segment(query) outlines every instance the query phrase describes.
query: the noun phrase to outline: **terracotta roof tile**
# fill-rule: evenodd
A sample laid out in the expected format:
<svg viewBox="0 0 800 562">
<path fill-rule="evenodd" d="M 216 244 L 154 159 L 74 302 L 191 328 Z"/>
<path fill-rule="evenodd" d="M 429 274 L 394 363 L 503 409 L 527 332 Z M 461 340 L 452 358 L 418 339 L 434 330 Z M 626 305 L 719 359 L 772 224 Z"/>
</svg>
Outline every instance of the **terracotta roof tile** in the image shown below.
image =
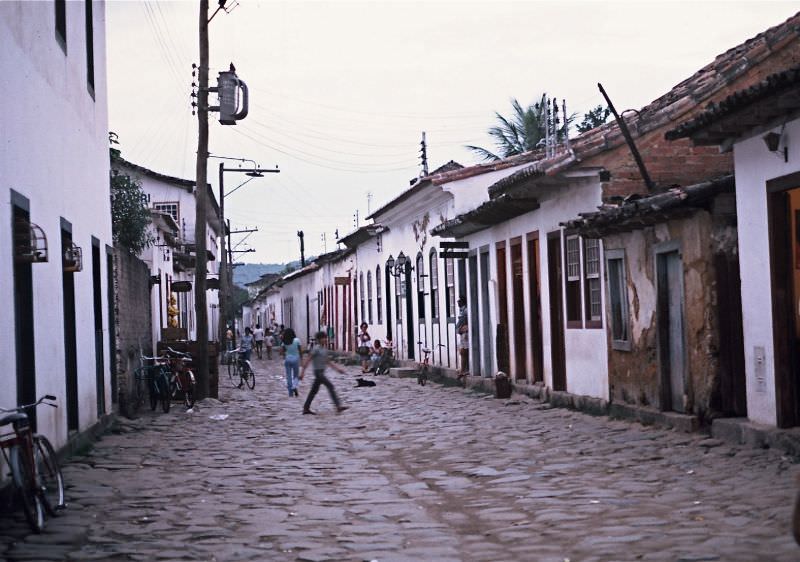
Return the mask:
<svg viewBox="0 0 800 562">
<path fill-rule="evenodd" d="M 797 89 L 800 84 L 800 65 L 783 71 L 773 74 L 755 85 L 735 92 L 717 103 L 710 103 L 703 112 L 692 119 L 665 133 L 665 139 L 672 140 L 691 136 L 727 116 L 747 107 L 756 102 L 780 93 Z M 735 136 L 734 126 L 727 135 Z M 749 128 L 751 125 L 744 124 L 741 126 Z"/>
</svg>

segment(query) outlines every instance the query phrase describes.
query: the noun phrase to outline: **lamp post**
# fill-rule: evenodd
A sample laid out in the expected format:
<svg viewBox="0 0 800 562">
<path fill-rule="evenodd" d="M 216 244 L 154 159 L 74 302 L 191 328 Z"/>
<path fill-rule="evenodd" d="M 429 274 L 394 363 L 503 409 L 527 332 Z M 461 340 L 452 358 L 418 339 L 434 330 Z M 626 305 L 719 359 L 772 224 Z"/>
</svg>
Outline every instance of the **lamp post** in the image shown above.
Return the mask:
<svg viewBox="0 0 800 562">
<path fill-rule="evenodd" d="M 263 177 L 265 173 L 279 173 L 280 169 L 261 169 L 253 160 L 210 155 L 209 157 L 226 160 L 235 160 L 252 163 L 252 168 L 226 168 L 223 161 L 219 165 L 219 198 L 220 220 L 222 231 L 220 246 L 221 258 L 219 276 L 219 312 L 220 320 L 218 328 L 218 335 L 221 346 L 225 341 L 225 334 L 227 327 L 227 306 L 229 298 L 228 269 L 225 234 L 226 226 L 224 214 L 224 199 L 250 180 L 247 180 L 226 194 L 224 190 L 224 172 L 237 172 L 244 173 L 251 178 Z M 233 332 L 235 337 L 235 328 Z"/>
<path fill-rule="evenodd" d="M 387 266 L 390 270 L 390 274 L 396 278 L 398 278 L 405 273 L 405 267 L 408 259 L 401 250 L 396 260 L 390 255 L 387 261 Z"/>
</svg>

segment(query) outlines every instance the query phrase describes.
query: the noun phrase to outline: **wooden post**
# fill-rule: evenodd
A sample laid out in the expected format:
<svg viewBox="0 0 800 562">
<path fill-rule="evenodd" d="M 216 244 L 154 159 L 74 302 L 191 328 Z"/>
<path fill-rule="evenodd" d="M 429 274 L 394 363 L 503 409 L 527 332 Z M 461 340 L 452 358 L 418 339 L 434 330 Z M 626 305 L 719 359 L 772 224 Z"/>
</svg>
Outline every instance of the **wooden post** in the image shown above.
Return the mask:
<svg viewBox="0 0 800 562">
<path fill-rule="evenodd" d="M 194 360 L 197 378 L 197 394 L 200 399 L 207 397 L 209 393 L 208 332 L 206 285 L 207 270 L 206 239 L 207 204 L 208 114 L 208 76 L 209 68 L 208 17 L 208 0 L 200 0 L 199 21 L 199 50 L 200 54 L 199 69 L 198 116 L 198 144 L 196 166 L 196 203 L 195 248 L 196 259 L 195 276 L 195 313 L 197 328 L 198 353 Z"/>
</svg>

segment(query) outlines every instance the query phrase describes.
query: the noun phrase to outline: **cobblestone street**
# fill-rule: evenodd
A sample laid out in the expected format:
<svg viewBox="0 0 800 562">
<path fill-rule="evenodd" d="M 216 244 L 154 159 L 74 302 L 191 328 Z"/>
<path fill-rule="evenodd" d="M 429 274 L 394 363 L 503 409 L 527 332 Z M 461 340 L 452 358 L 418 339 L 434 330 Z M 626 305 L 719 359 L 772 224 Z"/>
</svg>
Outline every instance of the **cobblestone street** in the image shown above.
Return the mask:
<svg viewBox="0 0 800 562">
<path fill-rule="evenodd" d="M 177 401 L 169 414 L 147 412 L 135 421 L 121 419 L 116 432 L 105 436 L 86 456 L 73 457 L 64 467 L 69 506 L 58 518 L 49 519 L 43 535 L 29 535 L 21 513 L 0 516 L 0 558 L 10 560 L 342 560 L 587 561 L 591 560 L 788 561 L 800 559 L 789 529 L 796 465 L 776 452 L 735 447 L 698 435 L 681 434 L 548 407 L 523 397 L 504 401 L 455 387 L 418 386 L 414 380 L 371 376 L 377 387 L 356 388 L 353 377 L 328 371 L 349 411 L 337 416 L 324 388 L 313 403 L 318 416 L 300 415 L 310 376 L 302 383 L 300 398 L 287 397 L 280 361 L 256 361 L 256 390 L 231 389 L 226 375 L 220 381 L 220 401 L 206 400 L 187 414 Z"/>
</svg>

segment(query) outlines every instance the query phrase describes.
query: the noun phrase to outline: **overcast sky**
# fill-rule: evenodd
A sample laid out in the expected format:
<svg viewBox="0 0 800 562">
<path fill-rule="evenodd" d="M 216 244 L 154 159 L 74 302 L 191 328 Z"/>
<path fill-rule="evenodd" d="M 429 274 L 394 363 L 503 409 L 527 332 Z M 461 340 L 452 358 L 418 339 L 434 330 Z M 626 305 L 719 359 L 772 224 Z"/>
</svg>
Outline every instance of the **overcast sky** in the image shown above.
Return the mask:
<svg viewBox="0 0 800 562">
<path fill-rule="evenodd" d="M 485 132 L 495 122 L 494 111 L 509 115 L 511 97 L 527 105 L 545 93 L 566 100 L 568 112 L 582 114 L 603 101 L 596 85 L 600 81 L 619 110 L 644 106 L 730 48 L 795 14 L 798 2 L 749 1 L 623 2 L 577 1 L 479 2 L 316 2 L 243 0 L 229 13 L 220 12 L 210 24 L 211 80 L 232 61 L 250 92 L 250 115 L 236 126 L 222 126 L 210 115 L 210 153 L 256 160 L 264 169 L 279 166 L 282 172 L 255 179 L 225 199 L 226 213 L 234 229 L 258 228 L 247 240 L 234 235 L 234 246 L 256 250 L 234 258 L 246 262 L 283 262 L 299 258 L 298 230 L 304 230 L 307 256 L 335 249 L 335 229 L 342 235 L 354 230 L 356 210 L 360 219 L 407 188 L 420 169 L 418 156 L 422 130 L 427 132 L 430 171 L 452 159 L 466 166 L 480 161 L 463 147 L 466 143 L 494 148 Z M 190 109 L 191 64 L 198 61 L 198 1 L 135 1 L 107 0 L 107 27 L 110 128 L 120 136 L 123 157 L 157 172 L 194 179 L 198 124 Z M 243 174 L 226 173 L 226 193 L 246 179 Z M 217 190 L 218 161 L 210 160 L 209 179 Z"/>
</svg>

